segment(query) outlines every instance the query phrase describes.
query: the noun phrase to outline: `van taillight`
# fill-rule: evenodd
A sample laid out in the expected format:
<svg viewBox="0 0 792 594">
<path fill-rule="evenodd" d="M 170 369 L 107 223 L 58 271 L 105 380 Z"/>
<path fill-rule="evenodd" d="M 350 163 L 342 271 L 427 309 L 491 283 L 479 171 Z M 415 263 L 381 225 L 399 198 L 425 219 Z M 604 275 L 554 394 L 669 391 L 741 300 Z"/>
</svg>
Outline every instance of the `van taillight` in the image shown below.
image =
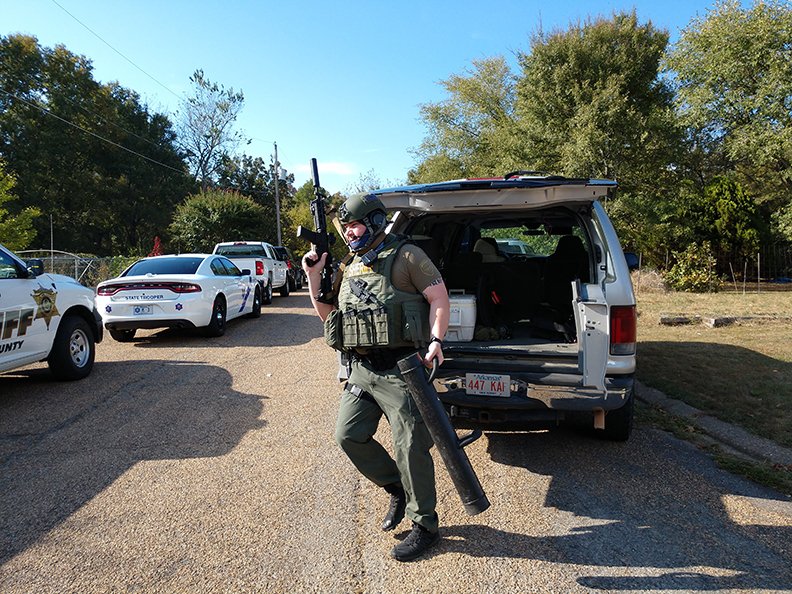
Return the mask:
<svg viewBox="0 0 792 594">
<path fill-rule="evenodd" d="M 613 355 L 630 355 L 636 352 L 637 319 L 635 306 L 614 306 L 610 308 L 610 353 Z"/>
<path fill-rule="evenodd" d="M 258 260 L 255 263 L 255 275 L 260 276 L 264 274 L 264 266 L 262 261 Z"/>
</svg>

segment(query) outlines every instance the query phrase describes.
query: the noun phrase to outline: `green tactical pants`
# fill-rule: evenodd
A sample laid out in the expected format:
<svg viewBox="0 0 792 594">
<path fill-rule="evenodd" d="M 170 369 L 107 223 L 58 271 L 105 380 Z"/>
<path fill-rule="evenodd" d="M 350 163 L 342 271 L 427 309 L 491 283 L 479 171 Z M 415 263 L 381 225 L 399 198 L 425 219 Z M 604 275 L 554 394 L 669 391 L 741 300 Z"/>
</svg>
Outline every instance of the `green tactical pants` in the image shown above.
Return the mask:
<svg viewBox="0 0 792 594">
<path fill-rule="evenodd" d="M 358 397 L 345 390 L 342 395 L 336 427 L 336 440 L 359 471 L 378 486 L 401 482 L 407 496 L 406 517 L 433 532 L 438 531 L 434 467 L 430 449 L 433 444 L 431 437 L 401 376 L 397 367 L 386 371 L 374 371 L 364 363 L 356 361 L 352 363 L 349 383 L 359 387 L 369 393 L 376 402 L 363 397 Z M 383 412 L 391 427 L 395 461 L 378 441 L 373 439 Z"/>
</svg>

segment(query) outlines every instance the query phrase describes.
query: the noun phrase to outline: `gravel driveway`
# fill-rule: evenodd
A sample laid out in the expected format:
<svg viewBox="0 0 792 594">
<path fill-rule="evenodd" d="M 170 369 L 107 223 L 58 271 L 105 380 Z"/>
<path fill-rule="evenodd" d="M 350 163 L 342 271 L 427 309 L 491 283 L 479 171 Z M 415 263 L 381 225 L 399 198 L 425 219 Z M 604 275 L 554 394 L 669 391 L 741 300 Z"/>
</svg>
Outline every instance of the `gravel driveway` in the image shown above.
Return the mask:
<svg viewBox="0 0 792 594">
<path fill-rule="evenodd" d="M 466 516 L 437 453 L 439 511 L 443 540 L 426 559 L 405 565 L 389 559 L 388 552 L 409 527 L 406 521 L 392 534 L 377 530 L 388 501 L 381 490 L 361 479 L 332 440 L 338 392 L 334 354 L 325 345 L 305 291 L 274 299 L 259 319 L 232 321 L 224 337 L 208 339 L 181 331 L 144 331 L 129 345 L 107 339 L 99 347 L 95 372 L 85 381 L 55 384 L 42 364 L 0 375 L 0 589 L 1 593 L 82 592 L 575 592 L 792 591 L 792 504 L 788 499 L 718 470 L 704 454 L 664 433 L 640 426 L 626 445 L 595 440 L 581 430 L 527 433 L 489 433 L 466 449 L 493 506 L 479 516 Z M 387 425 L 382 425 L 379 437 L 387 444 Z"/>
</svg>

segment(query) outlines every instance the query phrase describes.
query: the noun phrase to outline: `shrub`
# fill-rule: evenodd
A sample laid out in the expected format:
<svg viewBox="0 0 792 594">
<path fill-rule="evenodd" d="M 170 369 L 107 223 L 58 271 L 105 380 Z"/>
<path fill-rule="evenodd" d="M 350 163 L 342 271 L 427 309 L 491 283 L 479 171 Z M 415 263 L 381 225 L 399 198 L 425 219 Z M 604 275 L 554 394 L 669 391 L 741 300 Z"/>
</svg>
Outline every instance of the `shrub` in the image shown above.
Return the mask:
<svg viewBox="0 0 792 594">
<path fill-rule="evenodd" d="M 700 244 L 692 243 L 683 252 L 673 252 L 675 262 L 671 269 L 665 274 L 664 279 L 673 290 L 692 292 L 716 292 L 720 284 L 715 271 L 716 261 L 709 242 L 705 241 Z"/>
</svg>

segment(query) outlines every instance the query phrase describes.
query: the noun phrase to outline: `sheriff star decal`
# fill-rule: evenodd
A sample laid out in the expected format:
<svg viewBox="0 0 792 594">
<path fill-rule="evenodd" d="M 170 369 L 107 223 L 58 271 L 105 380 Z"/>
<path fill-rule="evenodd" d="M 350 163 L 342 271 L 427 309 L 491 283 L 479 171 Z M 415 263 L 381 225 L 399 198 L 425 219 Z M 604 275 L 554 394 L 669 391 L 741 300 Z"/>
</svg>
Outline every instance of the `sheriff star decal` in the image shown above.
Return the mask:
<svg viewBox="0 0 792 594">
<path fill-rule="evenodd" d="M 30 294 L 38 305 L 37 311 L 35 319 L 44 319 L 48 330 L 53 317 L 60 315 L 56 305 L 57 291 L 41 287 Z"/>
</svg>

